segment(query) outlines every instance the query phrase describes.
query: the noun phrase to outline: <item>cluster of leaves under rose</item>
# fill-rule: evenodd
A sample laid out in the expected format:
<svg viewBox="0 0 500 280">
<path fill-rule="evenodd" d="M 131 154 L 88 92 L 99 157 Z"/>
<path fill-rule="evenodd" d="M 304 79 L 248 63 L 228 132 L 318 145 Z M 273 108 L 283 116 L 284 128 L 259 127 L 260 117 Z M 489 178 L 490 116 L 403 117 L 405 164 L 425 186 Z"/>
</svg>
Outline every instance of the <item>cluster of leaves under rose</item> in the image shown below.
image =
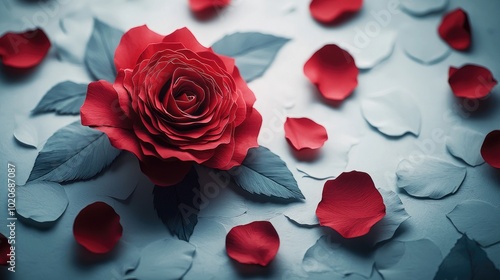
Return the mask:
<svg viewBox="0 0 500 280">
<path fill-rule="evenodd" d="M 173 233 L 187 241 L 196 224 L 196 215 L 187 221 L 171 222 L 180 215 L 178 207 L 180 200 L 190 198 L 198 184 L 198 176 L 193 166 L 198 165 L 225 171 L 242 167 L 251 171 L 232 176 L 236 184 L 251 193 L 288 199 L 303 199 L 302 195 L 292 175 L 281 160 L 266 148 L 258 146 L 257 139 L 262 120 L 254 106 L 255 96 L 245 83 L 259 75 L 242 77 L 233 59 L 220 54 L 232 51 L 213 45 L 219 54 L 201 45 L 187 28 L 180 29 L 166 36 L 159 35 L 144 26 L 131 29 L 122 36 L 120 32 L 96 20 L 95 31 L 89 43 L 86 64 L 96 79 L 104 79 L 89 84 L 81 111 L 81 125 L 76 123 L 62 129 L 51 138 L 55 143 L 60 135 L 90 136 L 92 141 L 108 147 L 100 166 L 88 174 L 71 174 L 61 179 L 61 170 L 49 169 L 43 155 L 56 151 L 44 148 L 37 159 L 29 181 L 51 180 L 65 182 L 90 178 L 96 175 L 113 161 L 119 153 L 113 147 L 133 153 L 139 160 L 142 172 L 155 184 L 155 207 L 160 217 Z M 335 179 L 325 182 L 322 200 L 318 206 L 316 213 L 321 225 L 330 227 L 345 238 L 355 238 L 363 236 L 387 214 L 384 201 L 369 175 L 363 172 L 353 171 L 343 173 Z M 356 86 L 358 71 L 350 54 L 335 45 L 327 45 L 316 52 L 304 66 L 304 73 L 318 88 L 325 98 L 340 102 L 348 97 Z M 122 230 L 117 213 L 105 202 L 96 202 L 83 209 L 75 219 L 74 232 L 76 241 L 93 253 L 108 253 L 121 238 Z M 235 227 L 227 234 L 226 247 L 229 256 L 243 263 L 266 265 L 274 258 L 279 247 L 279 235 L 268 221 L 257 221 L 249 224 Z M 288 142 L 297 152 L 319 149 L 328 138 L 326 131 L 322 126 L 307 118 L 288 118 L 284 128 Z M 470 73 L 489 77 L 490 88 L 473 97 L 478 98 L 487 95 L 496 82 L 486 68 L 468 65 L 460 69 L 450 68 L 450 84 L 456 96 L 467 97 L 468 85 L 463 85 L 463 75 Z M 497 130 L 486 137 L 481 153 L 487 162 L 498 168 L 497 152 L 494 147 L 499 138 Z M 34 111 L 37 113 L 63 110 L 44 99 Z M 343 69 L 343 85 L 331 84 L 328 74 L 337 73 Z M 222 40 L 237 40 L 234 36 L 262 36 L 255 33 L 229 35 Z M 265 38 L 278 41 L 275 52 L 288 40 L 271 36 Z M 264 186 L 254 186 L 255 176 L 270 183 Z M 114 53 L 114 61 L 102 61 L 103 53 Z M 259 244 L 266 244 L 266 254 L 255 251 Z M 336 57 L 351 57 L 338 65 Z M 322 68 L 323 61 L 331 61 L 331 67 Z M 115 51 L 113 39 L 121 40 Z M 174 197 L 180 189 L 184 197 Z M 219 42 L 219 46 L 227 46 L 227 42 Z M 70 82 L 69 88 L 79 86 Z M 43 33 L 34 33 L 39 37 L 43 38 Z M 103 34 L 110 37 L 104 41 Z M 50 138 L 46 147 L 50 148 Z"/>
</svg>

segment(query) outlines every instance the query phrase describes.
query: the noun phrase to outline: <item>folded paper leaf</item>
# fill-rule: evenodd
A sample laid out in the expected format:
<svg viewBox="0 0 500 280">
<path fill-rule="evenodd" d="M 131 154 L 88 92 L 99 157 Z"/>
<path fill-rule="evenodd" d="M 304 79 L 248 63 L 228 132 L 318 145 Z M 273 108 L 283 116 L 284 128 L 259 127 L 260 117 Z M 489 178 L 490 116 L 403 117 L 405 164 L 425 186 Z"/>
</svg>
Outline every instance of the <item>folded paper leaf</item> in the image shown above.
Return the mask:
<svg viewBox="0 0 500 280">
<path fill-rule="evenodd" d="M 211 9 L 218 8 L 222 8 L 230 4 L 231 0 L 189 0 L 189 5 L 191 10 L 195 13 L 199 13 L 204 12 Z"/>
<path fill-rule="evenodd" d="M 76 241 L 81 245 L 91 252 L 99 254 L 107 253 L 113 249 L 122 236 L 122 231 L 123 229 L 120 223 L 120 217 L 111 206 L 103 202 L 95 202 L 82 209 L 76 217 L 73 226 L 73 233 Z"/>
<path fill-rule="evenodd" d="M 449 153 L 454 156 L 461 159 L 466 163 L 471 166 L 477 166 L 485 162 L 483 159 L 480 152 L 482 143 L 485 135 L 476 131 L 460 127 L 455 127 L 457 128 L 452 129 L 452 132 L 446 140 L 446 146 Z"/>
<path fill-rule="evenodd" d="M 438 28 L 438 32 L 441 38 L 451 47 L 457 50 L 461 51 L 466 50 L 470 47 L 471 43 L 471 29 L 469 21 L 468 15 L 465 11 L 460 8 L 458 8 L 444 15 L 444 16 Z"/>
<path fill-rule="evenodd" d="M 273 225 L 267 221 L 256 221 L 251 223 L 233 227 L 226 236 L 226 250 L 229 257 L 243 264 L 257 264 L 262 266 L 266 266 L 273 260 L 277 253 L 280 243 L 279 237 Z"/>
<path fill-rule="evenodd" d="M 163 279 L 167 280 L 182 279 L 183 277 L 191 267 L 196 250 L 196 247 L 184 241 L 173 239 L 164 239 L 162 240 L 154 241 L 142 249 L 140 260 L 136 269 L 126 274 L 124 279 Z"/>
<path fill-rule="evenodd" d="M 344 17 L 357 12 L 361 9 L 363 2 L 362 0 L 351 0 L 347 1 L 339 0 L 312 0 L 309 7 L 312 17 L 316 20 L 320 22 L 325 24 L 329 24 L 334 23 L 343 19 Z"/>
<path fill-rule="evenodd" d="M 28 179 L 28 182 L 37 180 L 38 181 L 42 180 L 62 183 L 77 180 L 83 180 L 91 178 L 98 174 L 114 160 L 119 155 L 120 151 L 112 147 L 107 137 L 104 133 L 83 126 L 77 121 L 59 130 L 49 138 L 35 160 L 35 163 Z"/>
<path fill-rule="evenodd" d="M 397 89 L 391 89 L 381 95 L 366 98 L 361 101 L 361 107 L 364 118 L 370 125 L 376 128 L 382 133 L 389 136 L 401 136 L 407 133 L 411 133 L 418 137 L 420 132 L 421 122 L 421 113 L 416 101 L 414 99 L 408 92 Z"/>
<path fill-rule="evenodd" d="M 29 183 L 23 186 L 18 186 L 16 189 L 18 200 L 17 199 L 16 210 L 17 214 L 27 219 L 29 219 L 39 223 L 50 222 L 56 221 L 66 210 L 68 203 L 68 199 L 65 190 L 60 184 L 51 182 L 45 182 L 37 182 Z"/>
<path fill-rule="evenodd" d="M 494 130 L 487 134 L 485 138 L 481 147 L 481 155 L 486 162 L 490 165 L 496 168 L 500 168 L 500 130 Z"/>
<path fill-rule="evenodd" d="M 412 15 L 417 16 L 424 16 L 433 13 L 439 12 L 445 9 L 448 4 L 448 0 L 401 0 L 401 6 L 402 10 Z"/>
<path fill-rule="evenodd" d="M 497 82 L 490 71 L 483 66 L 471 64 L 467 64 L 459 68 L 450 67 L 449 70 L 448 82 L 455 96 L 471 99 L 477 99 L 482 98 L 488 95 Z"/>
<path fill-rule="evenodd" d="M 439 158 L 429 156 L 425 156 L 419 163 L 405 159 L 400 162 L 396 171 L 397 181 L 397 187 L 404 190 L 411 196 L 424 198 L 439 199 L 456 192 L 466 177 L 467 169 L 464 167 L 458 166 Z"/>
<path fill-rule="evenodd" d="M 435 274 L 442 259 L 441 251 L 430 239 L 421 239 L 419 240 L 404 242 L 405 247 L 404 252 L 397 263 L 390 265 L 383 265 L 382 267 L 378 267 L 378 270 L 383 277 L 383 279 L 406 279 L 411 275 L 411 279 L 422 280 L 432 279 Z"/>
<path fill-rule="evenodd" d="M 229 171 L 229 173 L 238 186 L 251 193 L 267 196 L 288 199 L 303 199 L 304 197 L 299 188 L 296 181 L 284 162 L 275 154 L 265 147 L 260 146 L 249 150 L 248 154 L 241 166 L 236 167 Z"/>
<path fill-rule="evenodd" d="M 76 115 L 80 113 L 80 109 L 84 102 L 87 91 L 87 84 L 80 84 L 69 81 L 65 81 L 58 84 L 51 88 L 43 97 L 33 110 L 33 114 L 37 114 L 49 112 L 55 112 L 60 115 Z"/>
<path fill-rule="evenodd" d="M 485 251 L 465 235 L 463 235 L 456 243 L 449 253 L 442 262 L 437 273 L 434 278 L 434 280 L 443 280 L 454 279 L 458 280 L 477 279 L 500 279 L 500 272 L 488 257 Z"/>
<path fill-rule="evenodd" d="M 321 125 L 308 118 L 290 118 L 288 117 L 285 122 L 284 127 L 285 132 L 285 136 L 289 144 L 297 151 L 309 149 L 313 150 L 321 148 L 328 137 L 326 129 Z"/>
<path fill-rule="evenodd" d="M 96 80 L 105 80 L 112 82 L 115 80 L 117 73 L 114 62 L 114 55 L 117 47 L 124 32 L 117 29 L 97 19 L 94 19 L 94 28 L 86 48 L 84 60 L 86 66 L 89 71 Z"/>
<path fill-rule="evenodd" d="M 181 182 L 175 185 L 166 187 L 155 186 L 153 192 L 154 199 L 153 200 L 155 210 L 162 221 L 168 228 L 172 234 L 176 235 L 179 239 L 188 241 L 193 232 L 198 220 L 198 214 L 201 203 L 205 203 L 206 197 L 201 197 L 200 190 L 200 185 L 198 181 L 198 175 L 195 169 L 191 167 L 191 169 Z"/>
<path fill-rule="evenodd" d="M 241 75 L 245 81 L 249 82 L 263 75 L 274 60 L 278 52 L 290 39 L 276 36 L 268 34 L 264 34 L 256 32 L 237 32 L 226 36 L 225 36 L 213 44 L 212 48 L 216 53 L 234 58 L 236 62 L 235 63 L 239 70 Z"/>
<path fill-rule="evenodd" d="M 466 235 L 477 242 L 483 247 L 486 247 L 500 242 L 500 223 L 498 222 L 500 219 L 500 208 L 485 202 L 476 200 L 470 200 L 459 203 L 447 216 L 458 231 Z"/>
<path fill-rule="evenodd" d="M 3 34 L 0 38 L 0 57 L 4 66 L 10 67 L 16 69 L 26 69 L 31 68 L 40 64 L 47 54 L 50 48 L 51 44 L 46 34 L 42 29 L 38 28 L 39 29 L 30 30 L 20 33 L 14 33 L 10 32 Z"/>
<path fill-rule="evenodd" d="M 352 56 L 345 50 L 334 44 L 329 44 L 324 46 L 313 54 L 305 64 L 303 70 L 305 75 L 318 89 L 325 99 L 336 101 L 341 101 L 348 97 L 354 90 L 358 83 L 357 79 L 359 71 Z"/>
<path fill-rule="evenodd" d="M 375 187 L 374 183 L 369 174 L 357 171 L 352 171 L 343 173 L 335 179 L 327 181 L 324 186 L 322 198 L 317 208 L 316 213 L 321 225 L 329 227 L 336 231 L 345 238 L 353 238 L 362 236 L 368 233 L 372 227 L 386 215 L 386 208 L 381 195 Z"/>
</svg>

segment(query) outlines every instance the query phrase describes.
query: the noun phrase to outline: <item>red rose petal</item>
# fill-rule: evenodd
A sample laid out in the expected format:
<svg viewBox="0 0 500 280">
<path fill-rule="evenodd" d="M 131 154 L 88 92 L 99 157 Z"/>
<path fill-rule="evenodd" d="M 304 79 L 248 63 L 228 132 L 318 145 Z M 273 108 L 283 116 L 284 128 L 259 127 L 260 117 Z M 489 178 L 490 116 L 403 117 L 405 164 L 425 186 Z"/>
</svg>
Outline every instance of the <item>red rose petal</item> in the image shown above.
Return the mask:
<svg viewBox="0 0 500 280">
<path fill-rule="evenodd" d="M 468 49 L 471 44 L 471 32 L 470 25 L 467 13 L 459 8 L 452 11 L 445 15 L 444 16 L 441 23 L 438 28 L 438 32 L 441 38 L 453 48 L 457 50 L 464 50 Z"/>
<path fill-rule="evenodd" d="M 42 29 L 34 29 L 36 30 L 31 30 L 21 33 L 15 33 L 9 32 L 0 37 L 0 58 L 2 59 L 2 63 L 6 66 L 18 69 L 25 69 L 33 67 L 39 64 L 47 54 L 50 48 L 51 44 L 47 36 Z"/>
<path fill-rule="evenodd" d="M 243 264 L 257 264 L 263 266 L 268 265 L 276 255 L 279 247 L 280 242 L 278 234 L 272 224 L 267 221 L 256 221 L 248 224 L 233 227 L 226 236 L 226 250 L 229 257 Z"/>
<path fill-rule="evenodd" d="M 316 20 L 322 23 L 328 24 L 333 23 L 341 19 L 347 15 L 357 12 L 361 9 L 363 2 L 362 0 L 312 0 L 309 7 L 312 17 Z"/>
<path fill-rule="evenodd" d="M 385 216 L 386 210 L 382 196 L 376 188 L 369 174 L 357 171 L 352 171 L 343 173 L 333 180 L 330 180 L 325 183 L 321 200 L 317 207 L 316 214 L 322 226 L 327 226 L 335 230 L 345 238 L 354 238 L 367 234 L 373 226 Z"/>
<path fill-rule="evenodd" d="M 117 48 L 115 52 L 114 61 L 117 70 L 124 69 L 133 69 L 136 65 L 137 61 L 141 54 L 146 48 L 149 44 L 162 42 L 163 36 L 149 29 L 146 25 L 143 25 L 138 27 L 133 28 L 128 31 L 123 35 Z"/>
<path fill-rule="evenodd" d="M 294 149 L 298 151 L 306 149 L 318 149 L 322 147 L 325 142 L 328 138 L 327 132 L 325 128 L 321 125 L 307 118 L 287 118 L 285 124 L 284 123 L 285 136 L 288 142 Z"/>
<path fill-rule="evenodd" d="M 103 202 L 96 202 L 87 206 L 81 210 L 75 219 L 73 227 L 73 233 L 76 241 L 91 252 L 100 254 L 108 252 L 112 250 L 122 236 L 122 227 L 120 223 L 120 217 L 111 206 Z"/>
<path fill-rule="evenodd" d="M 85 101 L 81 109 L 81 121 L 84 126 L 107 126 L 128 129 L 132 128 L 132 125 L 120 106 L 117 93 L 111 83 L 102 80 L 100 81 L 89 83 Z"/>
<path fill-rule="evenodd" d="M 9 256 L 6 255 L 9 254 L 10 250 L 10 245 L 8 244 L 8 240 L 1 232 L 0 234 L 0 265 L 4 265 L 5 266 L 9 260 Z"/>
<path fill-rule="evenodd" d="M 196 13 L 200 13 L 211 9 L 218 8 L 222 8 L 230 4 L 231 0 L 189 0 L 189 4 L 191 11 L 195 12 Z"/>
<path fill-rule="evenodd" d="M 460 68 L 450 67 L 448 82 L 455 96 L 464 98 L 475 99 L 485 97 L 497 83 L 492 74 L 487 68 L 477 65 L 467 64 Z"/>
<path fill-rule="evenodd" d="M 494 130 L 487 134 L 481 148 L 481 154 L 484 160 L 490 165 L 496 168 L 500 168 L 500 130 Z"/>
<path fill-rule="evenodd" d="M 308 60 L 304 66 L 304 73 L 313 84 L 315 84 L 320 92 L 326 99 L 334 101 L 341 101 L 348 97 L 356 87 L 358 83 L 357 78 L 359 71 L 352 56 L 346 51 L 334 44 L 330 44 L 323 47 L 314 53 L 312 57 Z"/>
</svg>

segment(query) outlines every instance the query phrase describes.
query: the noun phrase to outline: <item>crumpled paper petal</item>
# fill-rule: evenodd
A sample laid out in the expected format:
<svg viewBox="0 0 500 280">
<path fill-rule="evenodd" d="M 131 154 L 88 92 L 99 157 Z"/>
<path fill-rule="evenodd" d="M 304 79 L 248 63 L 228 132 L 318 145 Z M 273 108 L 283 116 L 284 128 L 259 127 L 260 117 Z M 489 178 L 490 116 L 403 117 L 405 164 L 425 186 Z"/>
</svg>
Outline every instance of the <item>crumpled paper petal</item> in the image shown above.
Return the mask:
<svg viewBox="0 0 500 280">
<path fill-rule="evenodd" d="M 459 68 L 449 67 L 449 73 L 448 82 L 455 96 L 470 99 L 477 99 L 482 98 L 488 95 L 497 83 L 489 69 L 479 65 L 467 64 Z"/>
<path fill-rule="evenodd" d="M 28 69 L 40 64 L 47 54 L 50 48 L 51 44 L 48 37 L 42 29 L 38 28 L 33 30 L 29 30 L 21 33 L 16 33 L 10 32 L 3 34 L 0 38 L 0 57 L 2 60 L 3 65 L 16 69 Z"/>
<path fill-rule="evenodd" d="M 421 122 L 421 114 L 415 100 L 408 92 L 398 89 L 392 89 L 380 95 L 366 98 L 361 101 L 361 107 L 364 118 L 369 124 L 376 128 L 382 133 L 389 136 L 401 136 L 407 133 L 411 133 L 418 137 L 420 132 Z"/>
<path fill-rule="evenodd" d="M 277 254 L 280 242 L 278 234 L 271 223 L 267 221 L 256 221 L 251 223 L 233 227 L 226 236 L 226 250 L 229 257 L 243 264 L 257 264 L 263 266 L 267 266 L 274 258 Z"/>
<path fill-rule="evenodd" d="M 438 28 L 438 32 L 441 38 L 451 47 L 457 50 L 461 51 L 466 50 L 470 47 L 471 43 L 471 29 L 469 21 L 468 15 L 462 8 L 458 8 L 443 16 L 442 22 L 440 24 Z"/>
<path fill-rule="evenodd" d="M 479 200 L 470 200 L 459 203 L 447 216 L 458 231 L 466 235 L 470 238 L 478 242 L 483 248 L 500 242 L 500 222 L 500 208 Z"/>
<path fill-rule="evenodd" d="M 327 181 L 324 186 L 322 198 L 317 208 L 316 213 L 321 225 L 329 227 L 336 231 L 345 238 L 353 238 L 362 236 L 368 233 L 372 227 L 386 215 L 386 208 L 381 195 L 375 187 L 374 183 L 369 174 L 357 171 L 352 171 L 343 173 L 335 179 Z"/>
<path fill-rule="evenodd" d="M 330 24 L 343 19 L 344 17 L 357 12 L 361 9 L 363 2 L 362 0 L 351 0 L 347 1 L 339 0 L 312 0 L 309 7 L 312 17 L 316 20 L 322 23 L 326 24 Z"/>
<path fill-rule="evenodd" d="M 487 134 L 485 138 L 481 147 L 481 155 L 486 162 L 490 165 L 496 168 L 500 168 L 500 130 L 494 130 Z"/>
<path fill-rule="evenodd" d="M 348 97 L 354 90 L 358 83 L 357 78 L 359 71 L 352 56 L 348 52 L 334 44 L 328 44 L 316 51 L 305 64 L 303 69 L 306 76 L 318 89 L 325 99 L 336 101 L 341 101 Z"/>
<path fill-rule="evenodd" d="M 91 252 L 99 254 L 107 253 L 112 250 L 120 239 L 121 238 L 123 229 L 120 223 L 120 217 L 113 208 L 104 202 L 95 202 L 82 209 L 76 217 L 73 226 L 73 233 L 76 241 L 81 245 Z"/>
<path fill-rule="evenodd" d="M 308 149 L 313 150 L 321 148 L 328 139 L 327 130 L 321 125 L 308 118 L 292 118 L 288 117 L 285 122 L 284 127 L 285 132 L 285 136 L 288 142 L 295 150 L 299 151 Z"/>
<path fill-rule="evenodd" d="M 464 180 L 467 172 L 465 167 L 458 166 L 442 159 L 430 156 L 424 156 L 421 162 L 413 162 L 407 159 L 402 160 L 399 164 L 396 172 L 397 180 L 397 187 L 404 190 L 411 196 L 424 198 L 439 199 L 456 192 Z"/>
<path fill-rule="evenodd" d="M 469 129 L 461 127 L 456 127 L 452 129 L 450 134 L 446 140 L 446 146 L 449 153 L 454 156 L 462 160 L 466 163 L 471 166 L 477 166 L 485 162 L 483 159 L 480 152 L 483 139 L 484 139 L 485 135 L 476 131 Z"/>
</svg>

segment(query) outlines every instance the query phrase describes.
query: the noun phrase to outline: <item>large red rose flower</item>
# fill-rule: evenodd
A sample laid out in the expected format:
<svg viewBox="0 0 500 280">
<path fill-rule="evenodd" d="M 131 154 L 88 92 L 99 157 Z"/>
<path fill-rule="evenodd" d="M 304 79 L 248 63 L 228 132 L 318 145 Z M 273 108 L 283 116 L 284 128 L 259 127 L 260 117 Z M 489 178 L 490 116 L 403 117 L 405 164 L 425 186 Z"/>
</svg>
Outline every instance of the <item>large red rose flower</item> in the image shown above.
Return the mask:
<svg viewBox="0 0 500 280">
<path fill-rule="evenodd" d="M 124 34 L 115 52 L 114 62 L 118 73 L 114 84 L 102 80 L 89 84 L 85 102 L 81 109 L 81 120 L 83 125 L 95 128 L 107 134 L 114 147 L 134 153 L 140 161 L 142 171 L 156 184 L 162 186 L 174 185 L 182 180 L 194 163 L 217 169 L 226 170 L 241 164 L 250 148 L 257 147 L 257 138 L 263 118 L 253 107 L 255 96 L 240 75 L 233 59 L 215 53 L 209 48 L 203 47 L 186 27 L 165 36 L 160 35 L 143 26 L 131 29 Z"/>
</svg>

